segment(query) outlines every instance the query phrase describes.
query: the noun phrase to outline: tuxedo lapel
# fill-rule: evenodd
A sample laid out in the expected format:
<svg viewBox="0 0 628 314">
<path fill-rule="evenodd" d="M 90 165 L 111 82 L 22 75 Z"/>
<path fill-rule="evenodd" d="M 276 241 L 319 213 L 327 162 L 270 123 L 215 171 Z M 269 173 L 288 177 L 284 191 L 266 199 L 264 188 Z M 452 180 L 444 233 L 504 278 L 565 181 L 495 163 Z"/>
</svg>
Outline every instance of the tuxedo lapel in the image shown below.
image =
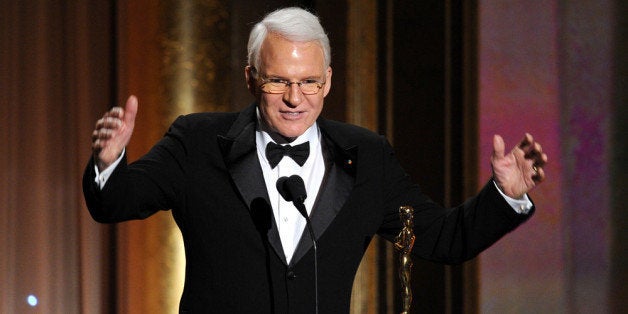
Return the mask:
<svg viewBox="0 0 628 314">
<path fill-rule="evenodd" d="M 278 231 L 270 204 L 267 190 L 256 150 L 255 134 L 256 124 L 255 104 L 241 112 L 226 136 L 219 136 L 218 139 L 225 163 L 239 192 L 250 211 L 253 218 L 260 232 L 266 232 L 270 244 L 278 256 L 284 261 L 286 260 L 281 243 Z"/>
<path fill-rule="evenodd" d="M 261 197 L 268 202 L 268 196 L 256 151 L 255 140 L 255 131 L 256 123 L 254 119 L 254 105 L 244 110 L 238 117 L 226 136 L 219 136 L 218 138 L 225 163 L 242 197 L 249 208 L 254 200 Z"/>
</svg>

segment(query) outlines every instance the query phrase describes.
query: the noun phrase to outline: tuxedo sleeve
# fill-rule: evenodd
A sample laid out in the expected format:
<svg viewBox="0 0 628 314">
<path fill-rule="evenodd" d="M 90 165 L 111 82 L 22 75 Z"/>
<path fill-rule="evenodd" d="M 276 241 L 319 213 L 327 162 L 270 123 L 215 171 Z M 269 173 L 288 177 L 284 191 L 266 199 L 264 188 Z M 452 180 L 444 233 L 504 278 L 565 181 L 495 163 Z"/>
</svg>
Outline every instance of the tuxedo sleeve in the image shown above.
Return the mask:
<svg viewBox="0 0 628 314">
<path fill-rule="evenodd" d="M 88 163 L 85 169 L 82 182 L 85 201 L 91 215 L 96 221 L 106 223 L 118 222 L 135 219 L 143 219 L 160 210 L 166 210 L 177 206 L 177 201 L 180 190 L 184 185 L 183 166 L 186 157 L 187 145 L 185 139 L 185 119 L 181 117 L 176 120 L 162 139 L 145 155 L 131 164 L 127 164 L 126 154 L 113 172 L 102 190 L 94 180 L 95 174 L 93 157 Z"/>
<path fill-rule="evenodd" d="M 415 256 L 432 261 L 450 264 L 458 264 L 474 257 L 525 221 L 534 213 L 534 205 L 528 214 L 517 214 L 499 193 L 494 184 L 490 182 L 483 187 L 476 196 L 470 198 L 462 204 L 452 208 L 446 208 L 436 203 L 422 193 L 418 185 L 414 184 L 399 164 L 390 145 L 384 139 L 384 171 L 383 185 L 385 210 L 384 221 L 378 233 L 385 238 L 393 242 L 401 229 L 401 222 L 399 216 L 399 206 L 408 205 L 414 207 L 414 233 L 416 238 L 412 252 Z"/>
</svg>

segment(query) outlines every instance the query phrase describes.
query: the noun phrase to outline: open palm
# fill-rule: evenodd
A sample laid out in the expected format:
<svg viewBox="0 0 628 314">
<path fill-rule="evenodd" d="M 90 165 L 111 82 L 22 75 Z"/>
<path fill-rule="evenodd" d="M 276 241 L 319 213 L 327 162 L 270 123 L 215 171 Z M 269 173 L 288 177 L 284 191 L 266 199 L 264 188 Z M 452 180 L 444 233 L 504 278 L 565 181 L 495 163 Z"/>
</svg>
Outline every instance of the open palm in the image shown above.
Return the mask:
<svg viewBox="0 0 628 314">
<path fill-rule="evenodd" d="M 493 178 L 504 194 L 516 199 L 520 199 L 524 195 L 545 179 L 545 174 L 543 167 L 547 161 L 547 155 L 543 152 L 540 144 L 535 142 L 532 136 L 526 133 L 522 141 L 507 154 L 505 154 L 505 145 L 501 136 L 495 135 L 493 139 L 493 154 L 491 158 L 491 163 L 493 174 Z"/>
</svg>

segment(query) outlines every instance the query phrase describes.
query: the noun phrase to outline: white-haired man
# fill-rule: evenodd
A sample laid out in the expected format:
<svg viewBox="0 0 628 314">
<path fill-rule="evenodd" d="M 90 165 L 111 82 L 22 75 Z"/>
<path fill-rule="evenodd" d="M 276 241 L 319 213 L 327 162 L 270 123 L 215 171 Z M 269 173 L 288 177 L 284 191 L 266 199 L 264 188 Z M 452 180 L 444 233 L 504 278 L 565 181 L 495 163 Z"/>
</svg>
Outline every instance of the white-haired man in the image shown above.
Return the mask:
<svg viewBox="0 0 628 314">
<path fill-rule="evenodd" d="M 542 167 L 548 159 L 529 134 L 509 153 L 504 153 L 504 144 L 499 136 L 494 137 L 493 178 L 478 195 L 457 207 L 446 209 L 434 203 L 413 184 L 398 163 L 388 142 L 382 137 L 364 129 L 320 117 L 325 97 L 330 91 L 332 80 L 328 39 L 316 16 L 300 8 L 287 8 L 270 13 L 253 28 L 249 40 L 249 57 L 245 72 L 248 89 L 256 98 L 255 104 L 238 113 L 198 113 L 178 118 L 164 137 L 144 156 L 127 166 L 124 150 L 130 139 L 138 106 L 136 98 L 131 95 L 124 108 L 114 107 L 97 122 L 93 135 L 93 157 L 85 172 L 83 183 L 86 202 L 94 219 L 106 223 L 145 218 L 160 210 L 170 209 L 183 235 L 186 255 L 186 278 L 179 311 L 189 313 L 348 313 L 353 279 L 364 252 L 375 233 L 393 242 L 401 227 L 398 208 L 409 204 L 415 208 L 413 227 L 417 236 L 412 253 L 417 257 L 444 263 L 460 263 L 475 256 L 528 218 L 534 209 L 526 193 L 545 178 Z M 304 218 L 277 188 L 278 179 L 295 175 L 302 179 L 305 199 L 302 205 L 311 222 L 317 250 L 313 244 Z"/>
</svg>

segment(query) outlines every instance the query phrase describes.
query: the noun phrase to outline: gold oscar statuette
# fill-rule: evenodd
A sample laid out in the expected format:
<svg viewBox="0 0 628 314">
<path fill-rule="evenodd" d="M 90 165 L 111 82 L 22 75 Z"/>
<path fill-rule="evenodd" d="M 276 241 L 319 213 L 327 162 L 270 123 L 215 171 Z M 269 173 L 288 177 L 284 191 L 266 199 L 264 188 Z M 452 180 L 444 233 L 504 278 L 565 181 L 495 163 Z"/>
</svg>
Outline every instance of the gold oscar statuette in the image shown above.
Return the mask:
<svg viewBox="0 0 628 314">
<path fill-rule="evenodd" d="M 402 224 L 402 228 L 395 240 L 395 248 L 399 253 L 399 274 L 401 282 L 402 304 L 402 314 L 408 314 L 409 312 L 412 299 L 412 293 L 410 284 L 411 278 L 411 269 L 413 264 L 410 254 L 415 240 L 415 236 L 413 232 L 413 207 L 409 206 L 400 206 L 399 211 L 400 219 Z"/>
</svg>

